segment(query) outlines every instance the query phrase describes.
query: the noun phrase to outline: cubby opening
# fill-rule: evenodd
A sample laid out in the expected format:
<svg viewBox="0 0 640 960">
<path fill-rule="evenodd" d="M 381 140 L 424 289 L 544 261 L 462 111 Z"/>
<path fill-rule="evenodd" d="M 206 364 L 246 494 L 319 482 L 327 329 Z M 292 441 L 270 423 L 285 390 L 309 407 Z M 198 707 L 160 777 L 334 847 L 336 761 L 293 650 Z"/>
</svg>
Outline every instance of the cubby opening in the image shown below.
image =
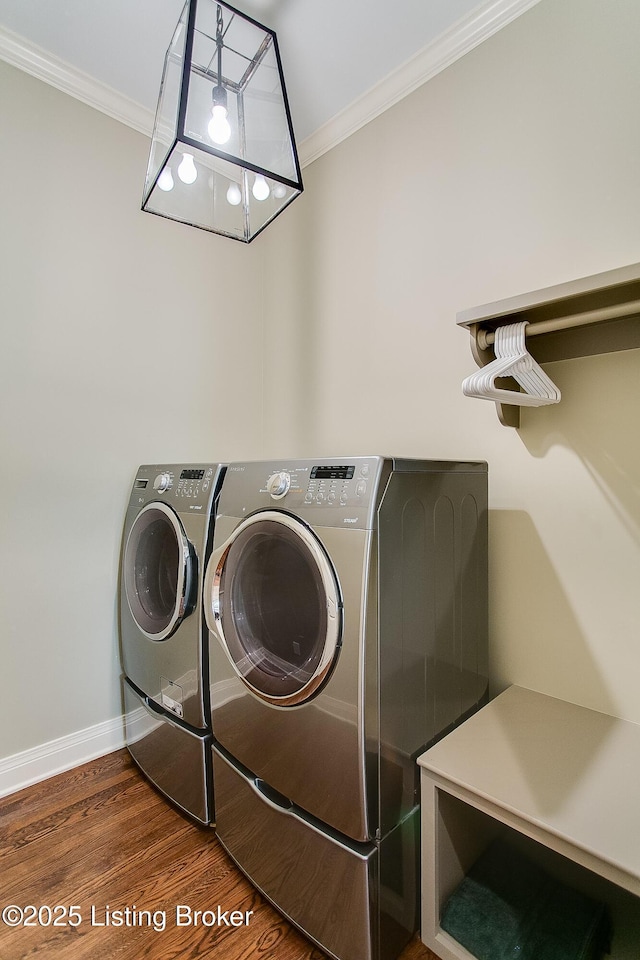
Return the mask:
<svg viewBox="0 0 640 960">
<path fill-rule="evenodd" d="M 431 948 L 443 955 L 443 960 L 454 957 L 458 960 L 473 960 L 473 956 L 439 927 L 440 919 L 448 900 L 473 865 L 494 840 L 499 836 L 562 883 L 595 900 L 606 904 L 611 916 L 613 932 L 611 960 L 638 960 L 640 945 L 640 899 L 613 883 L 441 789 L 435 788 L 435 841 L 436 887 L 434 891 L 436 907 L 436 938 Z"/>
</svg>

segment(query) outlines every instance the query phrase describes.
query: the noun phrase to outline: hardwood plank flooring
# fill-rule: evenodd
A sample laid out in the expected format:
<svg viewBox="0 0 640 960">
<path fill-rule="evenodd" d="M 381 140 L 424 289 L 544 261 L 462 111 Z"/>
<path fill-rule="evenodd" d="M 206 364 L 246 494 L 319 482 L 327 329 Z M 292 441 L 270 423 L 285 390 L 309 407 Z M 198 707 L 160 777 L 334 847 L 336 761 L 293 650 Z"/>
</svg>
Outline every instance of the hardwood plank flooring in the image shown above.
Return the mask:
<svg viewBox="0 0 640 960">
<path fill-rule="evenodd" d="M 237 869 L 216 839 L 215 831 L 198 827 L 174 808 L 143 778 L 124 749 L 0 800 L 0 960 L 30 960 L 37 957 L 55 960 L 278 960 L 324 960 L 325 955 L 273 909 Z M 403 952 L 399 960 L 438 960 L 416 936 Z M 208 926 L 195 921 L 195 911 L 217 911 L 218 905 L 231 923 Z M 12 905 L 23 911 L 21 925 L 12 928 Z M 177 905 L 185 906 L 178 919 Z"/>
</svg>

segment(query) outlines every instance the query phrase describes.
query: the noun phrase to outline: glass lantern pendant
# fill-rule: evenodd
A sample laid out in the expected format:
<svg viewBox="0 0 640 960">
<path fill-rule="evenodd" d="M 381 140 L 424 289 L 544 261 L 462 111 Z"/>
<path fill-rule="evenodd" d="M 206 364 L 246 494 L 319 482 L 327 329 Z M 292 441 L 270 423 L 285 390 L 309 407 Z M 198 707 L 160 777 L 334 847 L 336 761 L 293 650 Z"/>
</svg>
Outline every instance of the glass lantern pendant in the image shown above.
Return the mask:
<svg viewBox="0 0 640 960">
<path fill-rule="evenodd" d="M 249 243 L 301 192 L 303 188 L 276 36 L 272 31 L 227 4 L 213 0 L 188 0 L 167 50 L 153 134 L 142 205 L 143 210 Z"/>
</svg>

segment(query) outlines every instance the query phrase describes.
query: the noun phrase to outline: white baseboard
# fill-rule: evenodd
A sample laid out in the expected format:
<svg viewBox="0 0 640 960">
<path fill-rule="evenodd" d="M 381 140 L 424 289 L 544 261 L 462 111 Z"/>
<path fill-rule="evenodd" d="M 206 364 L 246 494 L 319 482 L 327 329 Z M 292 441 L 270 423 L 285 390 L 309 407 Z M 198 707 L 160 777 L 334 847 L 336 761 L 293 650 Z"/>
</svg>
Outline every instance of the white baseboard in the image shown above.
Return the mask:
<svg viewBox="0 0 640 960">
<path fill-rule="evenodd" d="M 117 717 L 85 729 L 0 760 L 0 797 L 14 793 L 30 785 L 47 779 L 96 758 L 115 751 L 125 746 L 124 727 L 124 717 Z"/>
</svg>

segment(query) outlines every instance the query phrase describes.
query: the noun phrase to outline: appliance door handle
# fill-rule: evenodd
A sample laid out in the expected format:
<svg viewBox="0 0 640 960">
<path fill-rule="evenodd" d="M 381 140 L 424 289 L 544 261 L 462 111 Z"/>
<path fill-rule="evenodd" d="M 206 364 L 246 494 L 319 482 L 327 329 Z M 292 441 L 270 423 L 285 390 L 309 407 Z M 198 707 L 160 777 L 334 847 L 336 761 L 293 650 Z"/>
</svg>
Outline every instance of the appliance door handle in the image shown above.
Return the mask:
<svg viewBox="0 0 640 960">
<path fill-rule="evenodd" d="M 162 641 L 171 636 L 182 621 L 195 607 L 197 600 L 197 558 L 194 547 L 189 540 L 179 517 L 172 508 L 162 501 L 153 500 L 146 504 L 137 515 L 130 528 L 124 549 L 122 564 L 123 586 L 130 612 L 138 628 L 151 640 Z M 170 528 L 178 550 L 177 577 L 172 613 L 160 612 L 160 623 L 157 622 L 155 614 L 150 612 L 140 598 L 137 576 L 139 565 L 138 552 L 142 537 L 151 523 L 158 519 L 158 514 L 163 518 L 163 522 Z M 142 568 L 146 569 L 147 557 Z"/>
<path fill-rule="evenodd" d="M 257 777 L 249 779 L 249 784 L 255 793 L 274 810 L 281 813 L 289 813 L 292 809 L 293 805 L 290 800 L 271 787 L 263 780 Z"/>
<path fill-rule="evenodd" d="M 224 636 L 222 631 L 219 592 L 219 584 L 226 556 L 233 540 L 233 537 L 226 541 L 219 547 L 211 552 L 207 565 L 203 585 L 203 607 L 207 626 L 210 632 L 216 635 L 224 644 Z"/>
<path fill-rule="evenodd" d="M 270 510 L 258 510 L 239 522 L 227 540 L 213 551 L 207 566 L 203 587 L 203 602 L 205 619 L 210 632 L 219 640 L 236 674 L 255 695 L 265 702 L 281 706 L 294 706 L 309 699 L 327 679 L 342 643 L 343 614 L 343 601 L 336 572 L 319 538 L 305 522 L 285 512 Z M 225 568 L 229 567 L 228 577 L 233 585 L 238 573 L 242 551 L 253 549 L 249 545 L 256 532 L 246 534 L 252 528 L 259 528 L 267 523 L 275 526 L 280 534 L 284 529 L 296 545 L 302 549 L 316 582 L 314 587 L 323 594 L 326 607 L 326 630 L 320 644 L 314 641 L 314 655 L 310 660 L 312 666 L 301 681 L 297 676 L 291 688 L 283 693 L 281 687 L 269 683 L 270 671 L 260 664 L 261 637 L 256 640 L 257 654 L 252 653 L 245 643 L 244 623 L 250 620 L 242 615 L 241 604 L 224 602 L 225 580 Z M 240 546 L 240 559 L 236 560 L 229 556 L 232 548 L 245 535 L 247 540 Z M 274 669 L 290 679 L 296 675 L 287 671 L 288 665 Z M 236 599 L 242 594 L 242 572 Z M 229 636 L 229 643 L 225 635 L 225 630 Z"/>
<path fill-rule="evenodd" d="M 183 731 L 185 729 L 180 723 L 176 721 L 168 710 L 164 710 L 149 697 L 145 696 L 142 702 L 144 706 L 152 717 L 168 722 L 172 726 L 179 730 Z M 192 731 L 186 730 L 187 734 Z"/>
</svg>

